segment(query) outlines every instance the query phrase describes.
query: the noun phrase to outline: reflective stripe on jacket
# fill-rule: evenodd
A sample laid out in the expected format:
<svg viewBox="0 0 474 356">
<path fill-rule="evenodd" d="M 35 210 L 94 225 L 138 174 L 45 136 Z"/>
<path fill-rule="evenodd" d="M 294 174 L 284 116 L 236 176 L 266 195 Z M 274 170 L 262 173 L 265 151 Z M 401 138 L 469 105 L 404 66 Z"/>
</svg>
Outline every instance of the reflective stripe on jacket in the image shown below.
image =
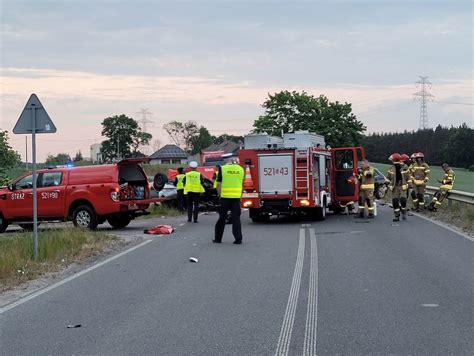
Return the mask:
<svg viewBox="0 0 474 356">
<path fill-rule="evenodd" d="M 375 183 L 374 185 L 375 179 L 375 172 L 374 168 L 370 167 L 365 168 L 359 175 L 358 178 L 361 183 L 360 189 L 365 190 L 375 189 Z"/>
<path fill-rule="evenodd" d="M 409 173 L 409 169 L 407 165 L 403 164 L 404 165 L 401 165 L 400 169 L 402 180 L 398 182 L 396 180 L 396 169 L 395 165 L 389 168 L 387 178 L 390 181 L 389 188 L 390 191 L 393 191 L 395 187 L 399 187 L 404 191 L 408 189 Z"/>
<path fill-rule="evenodd" d="M 429 179 L 428 177 L 430 172 L 430 168 L 427 164 L 423 162 L 421 165 L 417 163 L 414 163 L 410 168 L 411 177 L 411 181 L 416 185 L 422 185 L 426 184 Z"/>
<path fill-rule="evenodd" d="M 201 183 L 201 175 L 199 172 L 195 171 L 190 171 L 185 174 L 184 194 L 186 194 L 189 192 L 197 193 L 201 193 L 205 192 L 204 188 Z"/>
<path fill-rule="evenodd" d="M 455 178 L 455 174 L 453 170 L 451 169 L 447 172 L 445 172 L 440 189 L 452 189 L 454 184 Z"/>
<path fill-rule="evenodd" d="M 243 187 L 243 182 L 245 174 L 243 167 L 237 164 L 228 164 L 221 167 L 222 177 L 220 197 L 225 198 L 236 198 L 240 199 L 242 195 Z"/>
</svg>

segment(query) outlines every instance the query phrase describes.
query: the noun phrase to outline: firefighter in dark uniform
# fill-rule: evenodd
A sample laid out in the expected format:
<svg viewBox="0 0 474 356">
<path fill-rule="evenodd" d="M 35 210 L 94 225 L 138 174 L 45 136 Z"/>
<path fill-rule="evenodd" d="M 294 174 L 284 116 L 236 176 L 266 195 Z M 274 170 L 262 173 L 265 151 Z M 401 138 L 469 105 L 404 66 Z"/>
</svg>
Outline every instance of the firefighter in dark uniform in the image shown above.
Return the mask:
<svg viewBox="0 0 474 356">
<path fill-rule="evenodd" d="M 358 176 L 358 180 L 360 184 L 359 191 L 359 198 L 358 202 L 359 210 L 357 217 L 362 218 L 364 217 L 365 205 L 367 205 L 368 214 L 367 217 L 370 218 L 374 218 L 374 203 L 375 175 L 375 171 L 373 167 L 371 167 L 365 158 L 362 162 L 362 167 L 360 171 Z"/>
<path fill-rule="evenodd" d="M 198 166 L 197 162 L 193 161 L 189 164 L 191 171 L 187 172 L 183 180 L 184 186 L 184 194 L 187 195 L 187 202 L 188 222 L 191 222 L 192 218 L 195 224 L 198 222 L 199 203 L 200 195 L 205 192 L 203 185 L 203 178 L 200 172 L 196 171 L 196 169 Z"/>
<path fill-rule="evenodd" d="M 241 244 L 242 240 L 241 221 L 240 222 L 241 209 L 240 205 L 245 175 L 244 169 L 234 161 L 221 167 L 219 167 L 219 171 L 217 177 L 218 186 L 217 189 L 220 197 L 219 218 L 215 225 L 215 237 L 213 241 L 215 243 L 221 243 L 225 227 L 228 210 L 231 212 L 232 226 L 232 231 L 234 238 L 234 244 Z"/>
<path fill-rule="evenodd" d="M 441 205 L 443 201 L 448 195 L 449 191 L 453 189 L 455 178 L 455 174 L 453 170 L 449 167 L 448 163 L 442 163 L 442 167 L 444 171 L 444 175 L 443 179 L 438 183 L 442 183 L 438 191 L 434 194 L 433 199 L 428 209 L 429 210 L 436 212 Z"/>
<path fill-rule="evenodd" d="M 183 183 L 185 176 L 183 167 L 179 167 L 177 170 L 178 174 L 175 179 L 174 184 L 176 186 L 177 192 L 177 200 L 178 210 L 184 210 L 184 183 Z"/>
<path fill-rule="evenodd" d="M 402 161 L 401 155 L 397 153 L 393 153 L 389 158 L 393 163 L 392 167 L 389 168 L 387 178 L 389 185 L 389 189 L 392 193 L 392 200 L 394 212 L 394 217 L 393 221 L 398 222 L 400 218 L 400 212 L 403 220 L 406 220 L 406 208 L 407 202 L 406 195 L 406 191 L 408 188 L 409 171 L 407 166 Z"/>
<path fill-rule="evenodd" d="M 424 194 L 426 189 L 426 185 L 429 179 L 430 168 L 424 161 L 424 153 L 418 152 L 413 154 L 415 161 L 410 168 L 411 181 L 413 185 L 412 196 L 414 207 L 418 212 L 424 210 Z"/>
</svg>

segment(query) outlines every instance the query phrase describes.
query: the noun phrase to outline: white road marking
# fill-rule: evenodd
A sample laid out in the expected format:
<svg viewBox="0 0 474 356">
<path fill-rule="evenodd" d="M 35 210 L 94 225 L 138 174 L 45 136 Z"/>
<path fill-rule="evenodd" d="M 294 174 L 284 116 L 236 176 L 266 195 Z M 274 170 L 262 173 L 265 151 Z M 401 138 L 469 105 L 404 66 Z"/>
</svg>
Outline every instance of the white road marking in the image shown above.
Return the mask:
<svg viewBox="0 0 474 356">
<path fill-rule="evenodd" d="M 42 289 L 27 296 L 17 301 L 0 308 L 0 314 L 1 314 L 18 306 L 37 297 L 71 281 L 87 273 L 108 263 L 151 242 L 154 240 L 146 240 L 140 244 L 132 247 L 129 249 L 109 258 L 90 267 L 73 275 L 66 278 L 54 284 Z"/>
<path fill-rule="evenodd" d="M 288 355 L 295 317 L 296 309 L 299 293 L 304 258 L 305 242 L 305 229 L 300 229 L 299 244 L 296 263 L 287 306 L 283 321 L 275 355 L 279 356 L 284 355 Z"/>
<path fill-rule="evenodd" d="M 455 233 L 471 241 L 474 241 L 474 237 L 472 237 L 466 234 L 448 226 L 445 224 L 432 219 L 426 217 L 422 215 L 415 212 L 413 212 L 414 215 L 420 218 L 425 220 L 442 227 Z"/>
<path fill-rule="evenodd" d="M 185 224 L 186 223 L 182 223 L 177 226 L 184 226 Z"/>
<path fill-rule="evenodd" d="M 426 307 L 435 308 L 433 307 L 437 307 L 440 305 L 438 304 L 433 304 L 427 303 L 429 304 L 421 304 L 421 306 Z"/>
<path fill-rule="evenodd" d="M 317 325 L 318 303 L 318 260 L 317 241 L 314 228 L 309 230 L 310 235 L 311 253 L 309 286 L 308 301 L 303 349 L 303 355 L 310 355 L 308 356 L 316 355 L 317 337 Z"/>
</svg>

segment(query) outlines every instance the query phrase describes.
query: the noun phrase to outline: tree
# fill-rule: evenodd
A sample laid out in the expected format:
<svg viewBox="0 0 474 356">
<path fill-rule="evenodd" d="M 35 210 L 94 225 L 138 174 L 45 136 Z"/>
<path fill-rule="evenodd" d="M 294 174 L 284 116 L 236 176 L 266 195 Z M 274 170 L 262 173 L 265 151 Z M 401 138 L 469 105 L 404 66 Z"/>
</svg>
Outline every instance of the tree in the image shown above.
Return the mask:
<svg viewBox="0 0 474 356">
<path fill-rule="evenodd" d="M 293 132 L 297 130 L 307 130 L 324 136 L 327 143 L 334 147 L 349 146 L 358 145 L 362 137 L 362 134 L 366 129 L 362 122 L 358 121 L 356 117 L 352 112 L 351 104 L 348 103 L 330 102 L 323 94 L 316 98 L 303 91 L 302 93 L 285 91 L 282 91 L 273 95 L 269 94 L 268 98 L 262 105 L 265 109 L 265 114 L 259 117 L 254 123 L 254 133 L 260 133 L 265 132 L 271 135 L 279 136 L 283 132 Z"/>
<path fill-rule="evenodd" d="M 49 153 L 45 162 L 45 165 L 49 165 L 53 166 L 58 165 L 64 165 L 70 162 L 72 162 L 72 160 L 69 154 L 65 153 L 60 153 L 55 156 Z"/>
<path fill-rule="evenodd" d="M 152 143 L 152 148 L 154 153 L 155 152 L 159 150 L 161 146 L 161 141 L 158 139 L 154 139 Z"/>
<path fill-rule="evenodd" d="M 81 151 L 79 150 L 76 154 L 73 160 L 73 162 L 78 162 L 83 160 L 83 157 Z"/>
<path fill-rule="evenodd" d="M 8 131 L 0 131 L 0 186 L 4 185 L 9 184 L 10 180 L 6 173 L 7 170 L 15 167 L 20 161 L 20 157 L 18 153 L 14 150 L 12 148 L 8 143 Z"/>
<path fill-rule="evenodd" d="M 164 125 L 163 124 L 163 129 L 167 132 L 173 142 L 178 146 L 189 152 L 192 150 L 192 138 L 199 136 L 199 128 L 196 122 L 192 121 L 183 122 L 175 121 L 171 121 Z"/>
<path fill-rule="evenodd" d="M 199 128 L 199 132 L 198 135 L 191 138 L 191 143 L 190 141 L 191 149 L 191 154 L 195 154 L 199 152 L 203 149 L 213 144 L 214 142 L 215 137 L 214 137 L 209 133 L 208 129 L 202 126 Z"/>
<path fill-rule="evenodd" d="M 141 131 L 137 121 L 123 114 L 121 115 L 117 115 L 104 119 L 102 123 L 102 136 L 109 138 L 103 141 L 101 149 L 102 157 L 105 162 L 111 162 L 115 159 L 131 157 L 132 155 L 137 156 L 139 153 L 138 149 L 140 145 L 148 145 L 152 136 L 149 134 Z"/>
<path fill-rule="evenodd" d="M 226 134 L 224 133 L 214 138 L 214 142 L 212 143 L 219 144 L 225 141 L 231 141 L 237 143 L 245 142 L 244 141 L 244 137 L 242 136 L 238 136 Z"/>
</svg>

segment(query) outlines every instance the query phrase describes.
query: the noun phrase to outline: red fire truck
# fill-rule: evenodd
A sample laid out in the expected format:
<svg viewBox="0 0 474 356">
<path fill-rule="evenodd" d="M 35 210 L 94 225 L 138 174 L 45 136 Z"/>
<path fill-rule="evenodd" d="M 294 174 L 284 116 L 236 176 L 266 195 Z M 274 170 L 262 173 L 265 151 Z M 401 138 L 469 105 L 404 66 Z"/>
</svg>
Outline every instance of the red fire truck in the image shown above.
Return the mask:
<svg viewBox="0 0 474 356">
<path fill-rule="evenodd" d="M 245 148 L 239 151 L 240 163 L 244 165 L 246 172 L 242 202 L 242 207 L 249 208 L 250 217 L 254 222 L 265 221 L 269 220 L 271 215 L 304 215 L 313 220 L 325 220 L 327 209 L 335 211 L 345 204 L 358 199 L 358 187 L 356 183 L 357 170 L 360 163 L 364 158 L 364 151 L 362 147 L 331 148 L 326 145 L 323 137 L 306 131 L 302 131 L 290 134 L 284 134 L 283 138 L 273 137 L 266 135 L 250 135 L 245 137 Z"/>
</svg>

